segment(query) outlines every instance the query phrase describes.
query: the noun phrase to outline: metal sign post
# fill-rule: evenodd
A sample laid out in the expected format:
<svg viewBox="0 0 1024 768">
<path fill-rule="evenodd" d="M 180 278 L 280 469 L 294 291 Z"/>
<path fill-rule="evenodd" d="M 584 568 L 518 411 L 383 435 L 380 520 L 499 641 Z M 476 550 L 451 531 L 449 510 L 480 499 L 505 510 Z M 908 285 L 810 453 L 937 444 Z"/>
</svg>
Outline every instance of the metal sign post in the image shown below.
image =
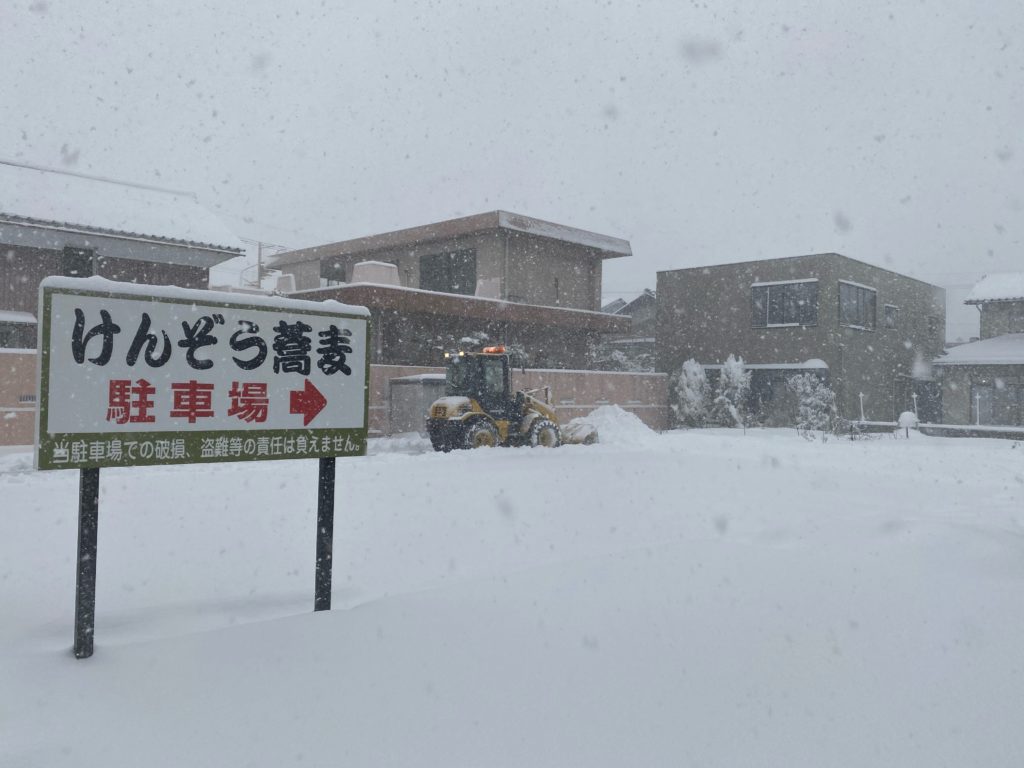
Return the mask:
<svg viewBox="0 0 1024 768">
<path fill-rule="evenodd" d="M 319 459 L 314 609 L 330 610 L 336 456 L 365 456 L 369 397 L 369 314 L 365 307 L 249 295 L 110 282 L 103 278 L 46 278 L 40 285 L 39 382 L 35 458 L 37 470 L 80 469 L 79 530 L 74 652 L 77 659 L 92 656 L 94 638 L 99 478 L 100 467 L 311 458 Z"/>
<path fill-rule="evenodd" d="M 93 653 L 93 644 L 95 612 L 96 571 L 98 520 L 99 468 L 80 469 L 78 546 L 75 613 L 74 656 L 79 659 L 90 657 Z"/>
<path fill-rule="evenodd" d="M 334 458 L 322 458 L 319 463 L 315 584 L 314 611 L 331 610 L 332 564 L 335 482 L 336 471 Z"/>
</svg>

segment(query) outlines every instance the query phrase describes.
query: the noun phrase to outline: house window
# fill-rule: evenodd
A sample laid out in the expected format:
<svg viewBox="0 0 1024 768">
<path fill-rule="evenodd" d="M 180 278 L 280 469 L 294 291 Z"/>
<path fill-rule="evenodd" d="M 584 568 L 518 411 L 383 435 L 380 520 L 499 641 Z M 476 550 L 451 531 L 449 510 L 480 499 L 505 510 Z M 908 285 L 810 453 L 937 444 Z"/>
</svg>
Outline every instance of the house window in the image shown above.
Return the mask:
<svg viewBox="0 0 1024 768">
<path fill-rule="evenodd" d="M 59 270 L 59 275 L 70 277 L 88 277 L 93 275 L 93 258 L 94 254 L 92 250 L 66 247 L 60 257 Z"/>
<path fill-rule="evenodd" d="M 797 281 L 773 283 L 754 283 L 751 287 L 752 327 L 767 327 L 813 325 L 817 324 L 818 308 L 818 283 L 817 278 Z"/>
<path fill-rule="evenodd" d="M 887 329 L 896 329 L 898 324 L 899 308 L 893 305 L 885 305 L 884 310 L 884 327 Z"/>
<path fill-rule="evenodd" d="M 459 251 L 425 255 L 420 258 L 420 275 L 419 288 L 426 290 L 467 295 L 474 295 L 476 288 L 476 253 L 473 248 Z"/>
<path fill-rule="evenodd" d="M 841 325 L 866 330 L 874 330 L 876 326 L 876 290 L 869 287 L 843 281 L 839 281 L 839 321 Z"/>
</svg>

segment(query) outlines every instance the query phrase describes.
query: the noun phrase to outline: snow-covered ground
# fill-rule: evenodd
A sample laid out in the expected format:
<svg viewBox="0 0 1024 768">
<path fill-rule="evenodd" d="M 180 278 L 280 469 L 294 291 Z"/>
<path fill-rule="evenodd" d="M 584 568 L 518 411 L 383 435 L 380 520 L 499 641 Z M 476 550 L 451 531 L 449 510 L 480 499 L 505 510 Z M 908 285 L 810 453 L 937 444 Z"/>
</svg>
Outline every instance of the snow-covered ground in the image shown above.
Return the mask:
<svg viewBox="0 0 1024 768">
<path fill-rule="evenodd" d="M 656 435 L 615 414 L 604 414 L 601 445 L 434 454 L 417 438 L 377 442 L 367 458 L 338 460 L 333 612 L 312 614 L 316 461 L 102 471 L 95 657 L 79 662 L 71 657 L 76 535 L 77 473 L 33 473 L 28 454 L 0 455 L 0 765 L 7 766 L 984 766 L 1024 766 L 1024 446 L 1010 441 L 926 438 L 809 442 L 790 431 L 693 431 Z"/>
</svg>

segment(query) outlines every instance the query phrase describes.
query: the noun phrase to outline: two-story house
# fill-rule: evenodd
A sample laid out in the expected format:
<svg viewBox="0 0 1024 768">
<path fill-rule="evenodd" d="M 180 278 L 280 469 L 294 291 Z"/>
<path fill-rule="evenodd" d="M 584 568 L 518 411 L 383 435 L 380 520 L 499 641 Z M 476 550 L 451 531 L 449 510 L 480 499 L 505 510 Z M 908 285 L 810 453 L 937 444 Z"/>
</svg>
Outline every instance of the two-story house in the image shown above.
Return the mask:
<svg viewBox="0 0 1024 768">
<path fill-rule="evenodd" d="M 980 314 L 980 340 L 950 348 L 944 356 L 935 360 L 934 365 L 942 384 L 943 421 L 949 424 L 1024 426 L 1024 272 L 989 274 L 974 286 L 964 303 L 976 306 Z"/>
<path fill-rule="evenodd" d="M 830 383 L 841 415 L 849 419 L 894 420 L 901 411 L 913 409 L 914 378 L 943 347 L 945 326 L 945 291 L 941 288 L 834 252 L 659 272 L 657 286 L 656 370 L 674 374 L 691 357 L 711 372 L 718 370 L 730 354 L 741 357 L 752 374 L 750 410 L 762 421 L 771 424 L 791 424 L 794 403 L 787 392 L 786 381 L 796 373 L 813 372 Z"/>
<path fill-rule="evenodd" d="M 374 338 L 371 353 L 373 363 L 412 365 L 439 365 L 445 352 L 462 339 L 486 337 L 491 341 L 522 348 L 535 367 L 590 368 L 589 349 L 603 334 L 628 331 L 629 319 L 600 312 L 602 260 L 632 255 L 626 240 L 502 211 L 495 211 L 291 252 L 278 256 L 271 265 L 293 279 L 296 294 L 308 299 L 333 299 L 370 308 Z"/>
</svg>

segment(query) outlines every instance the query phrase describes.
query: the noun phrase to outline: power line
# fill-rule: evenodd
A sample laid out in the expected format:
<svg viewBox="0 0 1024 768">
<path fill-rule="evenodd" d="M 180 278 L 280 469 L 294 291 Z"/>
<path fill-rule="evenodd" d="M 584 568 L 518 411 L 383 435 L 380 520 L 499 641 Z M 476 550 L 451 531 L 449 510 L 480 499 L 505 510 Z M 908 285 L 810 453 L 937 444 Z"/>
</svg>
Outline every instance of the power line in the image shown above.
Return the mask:
<svg viewBox="0 0 1024 768">
<path fill-rule="evenodd" d="M 19 162 L 0 158 L 0 164 L 20 168 L 86 179 L 146 190 L 186 196 L 196 200 L 196 194 L 190 191 L 165 188 L 146 184 L 121 180 L 78 172 Z"/>
</svg>

